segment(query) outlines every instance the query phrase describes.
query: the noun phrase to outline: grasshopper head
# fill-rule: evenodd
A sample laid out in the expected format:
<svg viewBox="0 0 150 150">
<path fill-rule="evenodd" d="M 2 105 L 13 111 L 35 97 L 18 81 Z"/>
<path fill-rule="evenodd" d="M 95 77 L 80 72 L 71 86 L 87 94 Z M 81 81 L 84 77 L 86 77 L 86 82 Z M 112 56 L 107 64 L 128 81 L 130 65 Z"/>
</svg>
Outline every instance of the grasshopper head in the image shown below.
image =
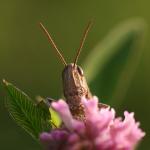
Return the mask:
<svg viewBox="0 0 150 150">
<path fill-rule="evenodd" d="M 77 65 L 75 65 L 72 63 L 70 64 L 68 64 L 64 69 L 62 73 L 62 77 L 63 85 L 64 95 L 66 98 L 67 99 L 71 97 L 75 97 L 75 96 L 79 97 L 86 96 L 86 95 L 88 92 L 88 88 L 86 80 L 84 76 L 84 75 L 83 71 L 81 67 Z"/>
</svg>

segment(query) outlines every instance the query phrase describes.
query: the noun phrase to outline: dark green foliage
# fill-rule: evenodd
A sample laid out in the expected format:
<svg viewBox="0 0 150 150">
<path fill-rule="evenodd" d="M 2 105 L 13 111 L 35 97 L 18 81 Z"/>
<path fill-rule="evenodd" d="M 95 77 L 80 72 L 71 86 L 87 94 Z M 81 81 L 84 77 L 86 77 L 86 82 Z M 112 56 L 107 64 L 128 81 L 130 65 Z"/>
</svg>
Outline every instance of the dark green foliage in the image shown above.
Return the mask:
<svg viewBox="0 0 150 150">
<path fill-rule="evenodd" d="M 84 71 L 89 83 L 90 87 L 95 95 L 97 95 L 100 99 L 102 96 L 102 101 L 111 105 L 111 106 L 115 104 L 115 107 L 121 103 L 125 96 L 128 88 L 135 72 L 135 70 L 140 59 L 142 52 L 142 48 L 140 47 L 143 36 L 145 25 L 142 20 L 134 20 L 123 23 L 115 29 L 101 42 L 95 47 L 95 49 L 90 51 L 89 55 L 85 61 L 83 65 Z"/>
</svg>

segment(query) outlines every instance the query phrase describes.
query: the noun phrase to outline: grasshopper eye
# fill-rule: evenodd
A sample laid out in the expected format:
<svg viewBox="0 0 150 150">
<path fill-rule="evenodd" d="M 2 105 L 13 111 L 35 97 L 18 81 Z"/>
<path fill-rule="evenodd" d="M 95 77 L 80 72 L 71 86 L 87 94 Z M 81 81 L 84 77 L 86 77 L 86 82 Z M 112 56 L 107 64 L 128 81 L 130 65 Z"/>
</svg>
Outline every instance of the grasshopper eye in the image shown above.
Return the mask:
<svg viewBox="0 0 150 150">
<path fill-rule="evenodd" d="M 77 69 L 79 74 L 82 76 L 84 75 L 82 68 L 78 66 Z"/>
</svg>

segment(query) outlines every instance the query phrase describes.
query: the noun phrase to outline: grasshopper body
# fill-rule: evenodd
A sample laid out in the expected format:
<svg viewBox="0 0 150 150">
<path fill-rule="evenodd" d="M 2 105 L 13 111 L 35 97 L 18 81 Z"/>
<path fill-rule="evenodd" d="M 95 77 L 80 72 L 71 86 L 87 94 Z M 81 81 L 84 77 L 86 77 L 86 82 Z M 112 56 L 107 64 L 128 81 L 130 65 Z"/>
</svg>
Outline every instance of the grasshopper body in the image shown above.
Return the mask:
<svg viewBox="0 0 150 150">
<path fill-rule="evenodd" d="M 77 65 L 77 61 L 84 43 L 86 37 L 89 30 L 91 26 L 91 22 L 90 21 L 84 33 L 81 41 L 80 46 L 77 52 L 77 54 L 75 58 L 74 63 L 68 64 L 66 62 L 63 56 L 60 52 L 50 35 L 44 26 L 40 23 L 40 25 L 43 30 L 48 38 L 49 41 L 54 48 L 56 50 L 57 54 L 64 65 L 65 66 L 62 73 L 63 91 L 64 95 L 69 106 L 71 112 L 74 117 L 75 118 L 79 120 L 85 120 L 84 109 L 84 108 L 81 101 L 84 96 L 87 99 L 91 99 L 92 97 L 92 95 L 87 84 L 83 71 L 81 67 Z M 107 105 L 100 103 L 99 104 L 99 108 L 103 107 L 107 107 Z M 51 100 L 50 98 L 49 100 Z"/>
<path fill-rule="evenodd" d="M 64 69 L 62 73 L 63 88 L 63 92 L 67 102 L 69 106 L 73 116 L 77 119 L 83 118 L 84 116 L 84 110 L 81 101 L 82 97 L 84 97 L 88 99 L 90 99 L 92 96 L 87 84 L 86 80 L 84 76 L 82 68 L 76 65 L 72 64 L 68 64 Z"/>
</svg>

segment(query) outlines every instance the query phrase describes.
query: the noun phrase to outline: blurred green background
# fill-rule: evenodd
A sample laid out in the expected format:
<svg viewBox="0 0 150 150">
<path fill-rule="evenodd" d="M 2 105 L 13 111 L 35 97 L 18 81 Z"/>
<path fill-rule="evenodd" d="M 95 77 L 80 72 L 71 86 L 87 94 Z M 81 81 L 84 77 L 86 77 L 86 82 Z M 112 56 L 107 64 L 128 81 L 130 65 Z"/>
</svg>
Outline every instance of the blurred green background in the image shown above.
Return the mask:
<svg viewBox="0 0 150 150">
<path fill-rule="evenodd" d="M 61 96 L 62 90 L 61 85 L 61 73 L 63 66 L 58 59 L 52 48 L 48 43 L 47 40 L 38 26 L 40 20 L 48 29 L 51 33 L 57 44 L 63 52 L 66 59 L 69 63 L 74 59 L 75 52 L 78 47 L 84 27 L 91 18 L 94 20 L 94 25 L 86 41 L 83 52 L 81 54 L 78 65 L 83 63 L 84 59 L 97 43 L 103 39 L 107 33 L 119 23 L 126 20 L 139 17 L 145 20 L 149 29 L 150 21 L 150 2 L 147 0 L 139 1 L 141 0 L 126 0 L 122 1 L 118 0 L 109 1 L 103 0 L 94 0 L 92 1 L 88 0 L 78 1 L 80 0 L 73 1 L 65 0 L 61 1 L 57 0 L 52 0 L 38 1 L 32 0 L 28 1 L 18 0 L 0 0 L 0 16 L 1 20 L 0 25 L 0 79 L 4 78 L 11 82 L 24 91 L 33 98 L 37 95 L 48 97 L 48 96 L 57 99 Z M 119 109 L 121 113 L 125 110 L 134 111 L 136 117 L 141 123 L 141 127 L 147 134 L 146 136 L 139 146 L 139 150 L 148 150 L 150 146 L 150 121 L 149 117 L 150 111 L 149 107 L 150 103 L 150 82 L 149 78 L 150 74 L 150 70 L 149 66 L 150 60 L 150 44 L 149 40 L 150 36 L 149 30 L 147 30 L 147 35 L 144 42 L 143 53 L 142 58 L 127 93 L 126 98 Z M 37 150 L 41 148 L 36 142 L 19 127 L 14 122 L 9 116 L 4 104 L 4 99 L 6 95 L 2 86 L 0 86 L 0 150 L 15 150 L 19 149 L 26 150 Z"/>
</svg>

